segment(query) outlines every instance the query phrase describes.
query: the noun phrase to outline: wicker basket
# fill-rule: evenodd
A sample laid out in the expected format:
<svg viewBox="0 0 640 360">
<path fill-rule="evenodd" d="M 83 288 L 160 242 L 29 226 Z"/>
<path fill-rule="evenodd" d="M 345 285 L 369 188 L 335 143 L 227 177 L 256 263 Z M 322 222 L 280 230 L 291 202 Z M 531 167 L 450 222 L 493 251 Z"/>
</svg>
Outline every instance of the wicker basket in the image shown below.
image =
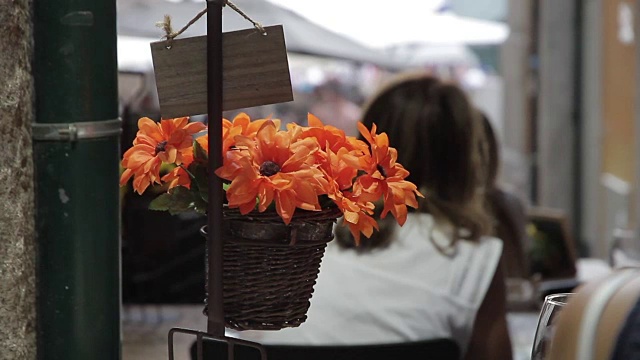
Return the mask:
<svg viewBox="0 0 640 360">
<path fill-rule="evenodd" d="M 304 322 L 323 255 L 327 243 L 333 239 L 333 223 L 342 214 L 335 207 L 317 212 L 297 210 L 290 224 L 286 226 L 276 212 L 254 213 L 243 215 L 236 211 L 225 209 L 223 227 L 224 246 L 223 253 L 223 305 L 226 327 L 238 330 L 277 330 L 289 327 L 296 327 Z M 206 237 L 206 229 L 202 228 L 202 232 Z M 206 303 L 204 312 L 207 313 Z"/>
</svg>

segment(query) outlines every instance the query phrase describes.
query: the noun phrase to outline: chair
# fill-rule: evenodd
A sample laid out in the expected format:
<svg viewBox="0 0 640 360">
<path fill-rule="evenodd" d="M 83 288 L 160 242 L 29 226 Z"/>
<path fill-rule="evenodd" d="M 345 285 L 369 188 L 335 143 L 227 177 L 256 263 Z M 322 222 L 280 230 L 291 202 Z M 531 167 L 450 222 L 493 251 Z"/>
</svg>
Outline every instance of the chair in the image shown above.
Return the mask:
<svg viewBox="0 0 640 360">
<path fill-rule="evenodd" d="M 265 345 L 268 360 L 362 360 L 405 359 L 421 359 L 456 360 L 461 358 L 460 351 L 456 343 L 450 339 L 435 339 L 431 340 L 392 344 L 352 345 L 320 346 L 303 346 Z M 227 347 L 225 343 L 207 340 L 203 340 L 203 360 L 227 360 Z M 235 360 L 260 360 L 260 354 L 256 349 L 236 345 L 234 352 Z M 191 360 L 198 360 L 195 341 L 191 348 Z"/>
<path fill-rule="evenodd" d="M 556 324 L 549 355 L 546 359 L 553 360 L 594 360 L 601 359 L 624 360 L 640 360 L 640 268 L 630 268 L 618 270 L 605 277 L 592 281 L 581 286 L 573 297 L 559 314 Z"/>
<path fill-rule="evenodd" d="M 577 271 L 576 267 L 577 255 L 576 245 L 568 223 L 568 218 L 562 210 L 550 208 L 536 207 L 532 207 L 528 212 L 528 219 L 529 223 L 528 228 L 529 235 L 533 238 L 533 242 L 531 251 L 532 273 L 541 275 L 543 281 L 549 280 L 568 279 L 575 278 Z"/>
</svg>

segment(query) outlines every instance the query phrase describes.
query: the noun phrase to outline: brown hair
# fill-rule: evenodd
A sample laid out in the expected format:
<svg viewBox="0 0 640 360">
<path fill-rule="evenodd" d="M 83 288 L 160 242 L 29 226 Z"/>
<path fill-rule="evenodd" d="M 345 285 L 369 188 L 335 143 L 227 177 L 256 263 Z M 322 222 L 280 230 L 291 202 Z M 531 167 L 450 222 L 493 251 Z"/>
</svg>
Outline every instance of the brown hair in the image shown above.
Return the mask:
<svg viewBox="0 0 640 360">
<path fill-rule="evenodd" d="M 365 107 L 362 123 L 370 128 L 374 122 L 380 131 L 388 134 L 390 145 L 398 150 L 398 160 L 410 173 L 408 180 L 414 183 L 427 198 L 420 201 L 418 211 L 430 213 L 439 220 L 446 220 L 457 229 L 452 244 L 459 238 L 474 240 L 486 234 L 489 220 L 483 209 L 483 197 L 479 191 L 485 180 L 478 151 L 482 137 L 482 130 L 478 112 L 473 107 L 462 89 L 455 85 L 446 83 L 426 74 L 409 74 L 400 76 L 379 92 Z M 389 236 L 389 232 L 384 229 L 377 240 L 361 242 L 366 246 L 374 247 L 388 242 L 383 239 Z M 388 223 L 382 222 L 381 228 Z"/>
<path fill-rule="evenodd" d="M 486 172 L 485 187 L 489 190 L 495 187 L 500 165 L 500 158 L 498 142 L 497 138 L 489 119 L 484 112 L 480 112 L 485 141 L 481 151 L 485 158 L 486 168 Z"/>
</svg>

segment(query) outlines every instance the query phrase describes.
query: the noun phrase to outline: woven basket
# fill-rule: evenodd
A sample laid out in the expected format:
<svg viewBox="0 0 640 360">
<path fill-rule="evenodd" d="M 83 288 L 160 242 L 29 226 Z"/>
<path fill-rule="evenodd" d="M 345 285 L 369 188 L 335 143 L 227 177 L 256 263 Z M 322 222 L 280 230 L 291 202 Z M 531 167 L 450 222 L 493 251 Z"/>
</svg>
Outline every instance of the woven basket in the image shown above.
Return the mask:
<svg viewBox="0 0 640 360">
<path fill-rule="evenodd" d="M 243 216 L 236 210 L 224 209 L 223 232 L 224 243 L 223 256 L 223 305 L 226 327 L 238 330 L 277 330 L 289 327 L 296 327 L 304 322 L 321 262 L 327 243 L 333 239 L 333 225 L 336 219 L 342 215 L 338 209 L 331 208 L 316 212 L 297 210 L 290 224 L 286 225 L 276 212 L 252 213 Z M 206 230 L 203 226 L 202 232 L 206 237 Z M 207 314 L 206 299 L 204 314 Z"/>
</svg>

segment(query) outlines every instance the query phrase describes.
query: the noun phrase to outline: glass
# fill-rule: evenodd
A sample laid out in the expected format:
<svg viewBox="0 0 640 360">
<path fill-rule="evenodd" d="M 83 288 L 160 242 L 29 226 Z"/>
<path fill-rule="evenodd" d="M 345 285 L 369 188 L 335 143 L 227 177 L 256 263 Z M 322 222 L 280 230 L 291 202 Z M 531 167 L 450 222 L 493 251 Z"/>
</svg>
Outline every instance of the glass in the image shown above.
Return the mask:
<svg viewBox="0 0 640 360">
<path fill-rule="evenodd" d="M 539 316 L 538 323 L 534 340 L 531 358 L 533 360 L 541 360 L 545 358 L 550 348 L 555 328 L 555 321 L 558 315 L 571 296 L 571 293 L 560 293 L 546 296 Z"/>
</svg>

